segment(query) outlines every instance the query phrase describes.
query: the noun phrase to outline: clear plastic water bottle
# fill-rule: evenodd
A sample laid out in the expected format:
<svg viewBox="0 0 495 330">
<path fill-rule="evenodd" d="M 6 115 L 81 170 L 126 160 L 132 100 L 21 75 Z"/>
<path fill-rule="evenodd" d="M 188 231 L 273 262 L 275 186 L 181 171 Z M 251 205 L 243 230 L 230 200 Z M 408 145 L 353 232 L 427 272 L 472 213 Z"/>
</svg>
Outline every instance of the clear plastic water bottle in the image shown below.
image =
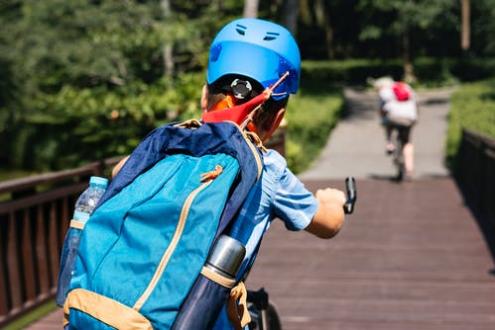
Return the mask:
<svg viewBox="0 0 495 330">
<path fill-rule="evenodd" d="M 79 196 L 75 205 L 75 209 L 73 219 L 65 237 L 60 260 L 60 268 L 59 275 L 56 298 L 56 302 L 59 306 L 63 306 L 68 292 L 70 281 L 72 277 L 74 269 L 74 264 L 79 244 L 82 229 L 88 219 L 106 190 L 109 181 L 105 178 L 93 176 L 90 179 L 89 187 Z"/>
</svg>

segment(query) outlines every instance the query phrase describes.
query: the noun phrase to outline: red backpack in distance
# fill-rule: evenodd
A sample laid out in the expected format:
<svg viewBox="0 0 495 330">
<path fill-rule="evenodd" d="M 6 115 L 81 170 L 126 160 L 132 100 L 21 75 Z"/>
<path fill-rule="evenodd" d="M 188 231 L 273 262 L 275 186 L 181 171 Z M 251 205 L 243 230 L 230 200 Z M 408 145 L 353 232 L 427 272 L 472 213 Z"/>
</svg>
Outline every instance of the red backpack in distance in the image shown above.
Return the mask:
<svg viewBox="0 0 495 330">
<path fill-rule="evenodd" d="M 392 87 L 392 88 L 397 100 L 401 102 L 409 100 L 411 97 L 411 91 L 409 87 L 406 83 L 400 82 L 395 82 Z"/>
</svg>

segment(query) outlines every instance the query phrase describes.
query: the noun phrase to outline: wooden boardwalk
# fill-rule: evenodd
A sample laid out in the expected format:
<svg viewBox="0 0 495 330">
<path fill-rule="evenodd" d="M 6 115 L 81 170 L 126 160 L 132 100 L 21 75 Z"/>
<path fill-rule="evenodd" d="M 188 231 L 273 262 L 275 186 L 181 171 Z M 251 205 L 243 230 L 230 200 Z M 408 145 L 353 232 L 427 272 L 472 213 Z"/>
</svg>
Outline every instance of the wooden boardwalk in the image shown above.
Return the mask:
<svg viewBox="0 0 495 330">
<path fill-rule="evenodd" d="M 332 240 L 320 240 L 304 232 L 291 233 L 276 221 L 268 233 L 248 283 L 251 290 L 264 286 L 278 309 L 285 330 L 314 330 L 318 329 L 367 330 L 491 330 L 495 329 L 495 277 L 492 273 L 494 262 L 476 222 L 466 207 L 453 181 L 448 178 L 397 184 L 388 181 L 358 180 L 359 198 L 355 215 L 349 216 L 341 233 Z M 61 312 L 56 312 L 29 329 L 57 329 L 61 318 Z M 340 181 L 307 182 L 308 187 L 343 186 Z"/>
<path fill-rule="evenodd" d="M 249 288 L 265 287 L 278 308 L 285 330 L 339 329 L 348 330 L 359 329 L 374 330 L 419 329 L 452 330 L 495 329 L 495 278 L 492 273 L 494 262 L 476 222 L 463 203 L 454 181 L 446 179 L 419 181 L 397 184 L 388 181 L 366 180 L 358 181 L 358 201 L 356 213 L 349 217 L 341 233 L 332 240 L 320 240 L 306 233 L 291 233 L 278 223 L 270 229 L 248 283 Z M 340 181 L 307 182 L 309 187 L 342 186 Z"/>
</svg>

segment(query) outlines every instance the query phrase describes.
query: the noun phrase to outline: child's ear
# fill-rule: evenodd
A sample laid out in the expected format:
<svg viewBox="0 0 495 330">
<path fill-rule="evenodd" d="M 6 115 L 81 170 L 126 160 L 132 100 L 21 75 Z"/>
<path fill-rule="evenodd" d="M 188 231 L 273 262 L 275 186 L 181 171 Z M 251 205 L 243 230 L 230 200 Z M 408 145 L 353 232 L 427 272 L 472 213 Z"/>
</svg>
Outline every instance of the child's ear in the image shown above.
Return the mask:
<svg viewBox="0 0 495 330">
<path fill-rule="evenodd" d="M 204 112 L 207 111 L 208 107 L 208 89 L 206 85 L 203 85 L 201 99 L 201 103 L 200 103 L 202 111 Z"/>
<path fill-rule="evenodd" d="M 264 142 L 265 141 L 268 140 L 279 126 L 282 121 L 285 114 L 285 108 L 280 108 L 282 109 L 278 110 L 275 116 L 271 126 L 268 131 L 264 134 L 262 138 Z"/>
</svg>

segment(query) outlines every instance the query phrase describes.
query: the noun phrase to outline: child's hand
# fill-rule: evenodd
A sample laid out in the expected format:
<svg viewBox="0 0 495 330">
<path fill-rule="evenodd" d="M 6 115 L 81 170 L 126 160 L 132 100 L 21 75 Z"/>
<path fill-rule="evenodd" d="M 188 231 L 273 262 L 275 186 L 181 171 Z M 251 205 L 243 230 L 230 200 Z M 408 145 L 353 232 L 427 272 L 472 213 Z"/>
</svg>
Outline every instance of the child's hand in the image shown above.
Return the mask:
<svg viewBox="0 0 495 330">
<path fill-rule="evenodd" d="M 319 203 L 318 209 L 312 221 L 306 229 L 309 232 L 321 238 L 330 238 L 336 235 L 342 227 L 345 216 L 343 207 L 346 201 L 346 195 L 340 190 L 329 188 L 321 189 L 316 192 L 316 198 Z"/>
<path fill-rule="evenodd" d="M 346 195 L 341 191 L 337 189 L 329 188 L 325 188 L 327 189 L 321 189 L 317 190 L 316 195 L 317 200 L 322 204 L 335 204 L 341 206 L 345 205 L 346 199 Z"/>
</svg>

